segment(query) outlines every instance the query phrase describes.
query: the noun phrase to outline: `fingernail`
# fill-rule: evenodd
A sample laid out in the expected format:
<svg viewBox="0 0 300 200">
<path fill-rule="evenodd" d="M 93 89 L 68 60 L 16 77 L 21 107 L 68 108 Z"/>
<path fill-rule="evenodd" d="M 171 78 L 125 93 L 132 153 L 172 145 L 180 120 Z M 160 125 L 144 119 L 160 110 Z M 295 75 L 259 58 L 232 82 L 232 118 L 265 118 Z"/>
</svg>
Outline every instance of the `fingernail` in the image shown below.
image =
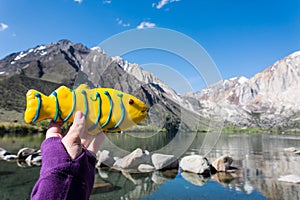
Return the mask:
<svg viewBox="0 0 300 200">
<path fill-rule="evenodd" d="M 83 113 L 80 111 L 79 111 L 75 113 L 75 119 L 79 119 L 79 120 L 83 118 Z"/>
</svg>

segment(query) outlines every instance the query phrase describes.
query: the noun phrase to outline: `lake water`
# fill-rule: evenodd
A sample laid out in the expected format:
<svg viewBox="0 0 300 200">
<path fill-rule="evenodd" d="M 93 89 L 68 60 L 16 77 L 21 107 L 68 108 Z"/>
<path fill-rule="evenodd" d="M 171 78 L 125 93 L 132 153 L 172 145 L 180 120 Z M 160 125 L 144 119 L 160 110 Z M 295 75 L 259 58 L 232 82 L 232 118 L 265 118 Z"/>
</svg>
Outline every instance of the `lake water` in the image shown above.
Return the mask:
<svg viewBox="0 0 300 200">
<path fill-rule="evenodd" d="M 280 176 L 291 174 L 300 175 L 300 156 L 289 152 L 285 152 L 283 148 L 294 147 L 300 147 L 300 136 L 296 135 L 249 134 L 221 134 L 220 138 L 216 138 L 217 143 L 212 149 L 205 140 L 206 135 L 201 133 L 186 133 L 171 137 L 161 133 L 153 135 L 141 135 L 132 133 L 130 134 L 109 135 L 102 148 L 110 150 L 113 155 L 119 157 L 123 156 L 138 147 L 149 150 L 151 152 L 172 153 L 179 157 L 186 155 L 197 154 L 205 155 L 211 162 L 215 159 L 223 155 L 230 155 L 234 160 L 233 165 L 241 169 L 236 173 L 218 173 L 211 177 L 205 177 L 194 174 L 173 170 L 149 173 L 117 172 L 102 170 L 98 170 L 96 174 L 95 187 L 90 199 L 118 199 L 122 200 L 129 199 L 239 199 L 282 199 L 293 200 L 300 199 L 300 184 L 294 184 L 277 181 Z M 10 163 L 0 160 L 0 199 L 29 199 L 29 195 L 34 184 L 38 177 L 39 167 L 19 168 L 16 163 Z M 17 138 L 5 137 L 0 139 L 0 146 L 15 153 L 22 147 L 27 146 L 37 148 L 43 139 L 41 136 L 26 136 L 28 137 Z M 211 140 L 208 143 L 213 144 Z M 204 139 L 206 144 L 203 144 Z"/>
</svg>

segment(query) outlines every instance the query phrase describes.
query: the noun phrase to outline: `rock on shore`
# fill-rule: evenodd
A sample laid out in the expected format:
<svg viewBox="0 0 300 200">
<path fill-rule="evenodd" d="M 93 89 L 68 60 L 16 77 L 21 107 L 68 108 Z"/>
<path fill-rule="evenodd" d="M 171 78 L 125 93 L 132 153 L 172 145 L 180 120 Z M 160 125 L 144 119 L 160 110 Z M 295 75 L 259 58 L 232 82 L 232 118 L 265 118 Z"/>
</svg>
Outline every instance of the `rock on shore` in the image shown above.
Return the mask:
<svg viewBox="0 0 300 200">
<path fill-rule="evenodd" d="M 212 165 L 215 169 L 216 171 L 221 172 L 225 172 L 231 169 L 232 168 L 231 165 L 233 161 L 233 159 L 229 156 L 225 155 L 223 156 L 222 156 L 215 160 L 212 164 Z"/>
<path fill-rule="evenodd" d="M 182 158 L 179 165 L 183 171 L 191 172 L 194 173 L 199 174 L 203 174 L 210 173 L 210 168 L 211 170 L 210 164 L 207 159 L 208 158 L 203 157 L 199 155 L 189 155 L 191 156 L 186 156 Z"/>
<path fill-rule="evenodd" d="M 137 167 L 141 164 L 146 164 L 150 163 L 150 156 L 148 151 L 143 151 L 142 149 L 138 148 L 128 155 L 118 160 L 114 163 L 113 167 L 117 168 L 126 169 L 137 169 Z"/>
<path fill-rule="evenodd" d="M 151 156 L 152 162 L 156 170 L 162 170 L 178 168 L 179 164 L 178 159 L 173 155 L 169 155 L 157 153 L 156 153 Z"/>
<path fill-rule="evenodd" d="M 0 147 L 0 160 L 11 161 L 15 161 L 17 158 L 17 156 Z"/>
</svg>

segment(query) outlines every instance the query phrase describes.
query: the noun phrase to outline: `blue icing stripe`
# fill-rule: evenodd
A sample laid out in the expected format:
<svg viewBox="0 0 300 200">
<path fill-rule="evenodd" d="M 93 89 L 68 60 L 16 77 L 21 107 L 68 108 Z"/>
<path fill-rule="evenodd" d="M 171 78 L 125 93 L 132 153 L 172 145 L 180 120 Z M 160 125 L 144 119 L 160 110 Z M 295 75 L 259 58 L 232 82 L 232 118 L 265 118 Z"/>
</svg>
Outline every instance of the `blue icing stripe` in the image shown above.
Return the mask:
<svg viewBox="0 0 300 200">
<path fill-rule="evenodd" d="M 53 121 L 56 121 L 59 115 L 59 104 L 57 94 L 55 90 L 53 93 L 52 91 L 52 95 L 56 96 L 55 97 L 56 107 L 56 111 L 55 115 L 53 119 Z"/>
<path fill-rule="evenodd" d="M 35 97 L 37 97 L 38 102 L 38 106 L 37 107 L 35 116 L 33 120 L 32 121 L 33 124 L 39 117 L 39 115 L 41 107 L 41 96 L 38 92 L 36 95 L 35 93 Z"/>
<path fill-rule="evenodd" d="M 122 114 L 120 119 L 118 123 L 113 127 L 108 129 L 109 130 L 114 130 L 118 128 L 119 128 L 119 127 L 124 120 L 125 114 L 125 110 L 122 100 L 123 94 L 118 94 L 118 95 L 120 98 L 120 105 Z"/>
<path fill-rule="evenodd" d="M 82 90 L 81 92 L 84 96 L 84 103 L 85 107 L 84 116 L 87 116 L 88 112 L 88 103 L 87 94 L 85 90 Z"/>
<path fill-rule="evenodd" d="M 110 105 L 110 109 L 107 120 L 106 121 L 103 125 L 101 125 L 100 129 L 101 127 L 101 129 L 105 127 L 109 122 L 110 121 L 113 108 L 113 102 L 111 97 L 108 91 L 104 91 L 104 93 L 107 97 L 109 99 Z"/>
<path fill-rule="evenodd" d="M 72 109 L 68 115 L 64 120 L 63 118 L 63 122 L 66 122 L 72 115 L 75 109 L 76 105 L 76 95 L 74 90 L 71 90 L 73 98 L 73 102 Z"/>
<path fill-rule="evenodd" d="M 90 99 L 93 101 L 97 101 L 98 99 L 98 115 L 96 120 L 94 124 L 95 125 L 93 125 L 87 130 L 90 131 L 91 131 L 95 129 L 99 124 L 98 124 L 100 120 L 101 116 L 101 98 L 99 93 L 97 91 L 96 96 L 96 98 L 94 99 L 91 97 Z"/>
</svg>

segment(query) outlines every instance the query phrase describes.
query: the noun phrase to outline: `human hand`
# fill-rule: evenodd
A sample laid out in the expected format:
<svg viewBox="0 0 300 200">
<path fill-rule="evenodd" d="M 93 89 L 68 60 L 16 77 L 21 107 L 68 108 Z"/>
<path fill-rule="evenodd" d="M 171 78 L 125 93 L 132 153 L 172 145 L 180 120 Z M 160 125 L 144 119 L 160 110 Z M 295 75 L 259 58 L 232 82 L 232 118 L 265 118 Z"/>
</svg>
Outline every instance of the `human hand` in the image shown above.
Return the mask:
<svg viewBox="0 0 300 200">
<path fill-rule="evenodd" d="M 82 112 L 79 111 L 75 113 L 74 121 L 72 125 L 68 128 L 64 137 L 63 137 L 61 128 L 62 124 L 63 123 L 58 123 L 51 121 L 49 125 L 49 127 L 46 133 L 46 139 L 50 138 L 51 137 L 58 137 L 62 138 L 62 143 L 70 157 L 74 160 L 75 159 L 82 153 L 82 149 L 87 147 L 87 151 L 88 150 L 95 156 L 101 145 L 104 142 L 105 138 L 105 134 L 101 133 L 95 136 L 95 137 L 89 134 L 85 129 L 85 118 Z"/>
<path fill-rule="evenodd" d="M 96 153 L 105 139 L 105 134 L 101 133 L 94 137 L 85 130 L 85 119 L 82 112 L 76 112 L 73 123 L 66 132 L 64 136 L 61 129 L 62 123 L 50 122 L 49 127 L 46 133 L 46 140 L 41 144 L 42 160 L 42 165 L 39 179 L 32 190 L 31 197 L 32 200 L 39 199 L 88 199 L 93 189 L 95 169 L 96 159 L 92 154 Z"/>
</svg>

